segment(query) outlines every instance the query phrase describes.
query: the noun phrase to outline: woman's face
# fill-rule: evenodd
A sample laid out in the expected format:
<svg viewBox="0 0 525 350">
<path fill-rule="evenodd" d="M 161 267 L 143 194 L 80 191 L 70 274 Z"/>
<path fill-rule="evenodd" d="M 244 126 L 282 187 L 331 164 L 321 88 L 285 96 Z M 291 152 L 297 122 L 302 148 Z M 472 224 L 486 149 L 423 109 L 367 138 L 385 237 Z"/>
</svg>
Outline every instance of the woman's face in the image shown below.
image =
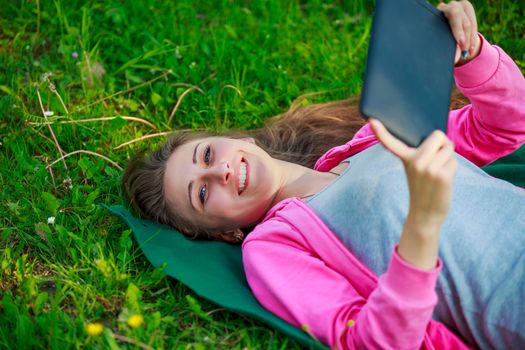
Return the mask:
<svg viewBox="0 0 525 350">
<path fill-rule="evenodd" d="M 277 166 L 275 161 L 263 150 L 254 143 L 253 139 L 233 139 L 221 137 L 211 137 L 189 142 L 178 147 L 168 159 L 164 180 L 165 192 L 168 202 L 177 213 L 196 224 L 218 233 L 249 226 L 259 222 L 271 207 L 280 186 Z"/>
</svg>

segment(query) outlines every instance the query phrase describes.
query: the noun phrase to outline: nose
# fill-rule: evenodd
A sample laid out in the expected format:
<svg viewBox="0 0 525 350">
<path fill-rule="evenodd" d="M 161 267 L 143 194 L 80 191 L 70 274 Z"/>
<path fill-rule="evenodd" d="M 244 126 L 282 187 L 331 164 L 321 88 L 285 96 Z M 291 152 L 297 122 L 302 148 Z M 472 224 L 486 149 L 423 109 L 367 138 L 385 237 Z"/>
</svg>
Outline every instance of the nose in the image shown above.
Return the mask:
<svg viewBox="0 0 525 350">
<path fill-rule="evenodd" d="M 211 179 L 217 180 L 222 184 L 228 184 L 231 179 L 233 175 L 233 170 L 229 162 L 228 161 L 225 161 L 218 163 L 209 168 L 207 174 L 205 175 Z"/>
</svg>

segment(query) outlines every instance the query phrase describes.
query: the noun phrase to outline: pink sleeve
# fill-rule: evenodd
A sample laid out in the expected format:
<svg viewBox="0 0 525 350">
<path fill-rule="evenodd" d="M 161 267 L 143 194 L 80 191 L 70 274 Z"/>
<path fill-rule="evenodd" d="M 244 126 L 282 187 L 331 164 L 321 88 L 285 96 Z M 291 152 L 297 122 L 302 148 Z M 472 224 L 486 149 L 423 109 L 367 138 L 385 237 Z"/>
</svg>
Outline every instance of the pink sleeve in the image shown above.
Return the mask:
<svg viewBox="0 0 525 350">
<path fill-rule="evenodd" d="M 245 243 L 243 250 L 243 259 L 248 282 L 257 299 L 271 312 L 308 332 L 319 341 L 330 346 L 345 349 L 374 349 L 381 348 L 404 349 L 419 349 L 423 342 L 426 328 L 430 320 L 437 299 L 434 289 L 440 266 L 428 271 L 419 270 L 402 261 L 395 251 L 387 272 L 380 278 L 377 286 L 367 300 L 358 294 L 354 288 L 345 277 L 328 266 L 313 253 L 293 242 L 280 242 L 254 239 Z"/>
<path fill-rule="evenodd" d="M 482 46 L 479 56 L 468 63 L 454 69 L 456 84 L 462 93 L 471 101 L 471 105 L 449 112 L 448 135 L 456 145 L 456 151 L 479 166 L 483 166 L 495 160 L 512 152 L 525 142 L 525 80 L 521 72 L 510 57 L 499 47 L 490 45 L 480 34 Z"/>
<path fill-rule="evenodd" d="M 525 79 L 519 69 L 512 60 L 501 48 L 491 45 L 480 35 L 482 46 L 479 56 L 468 63 L 453 70 L 456 84 L 462 93 L 470 100 L 471 104 L 457 110 L 450 111 L 447 134 L 457 147 L 455 151 L 479 166 L 484 166 L 512 152 L 525 143 Z M 353 141 L 368 137 L 373 133 L 368 123 L 354 135 Z"/>
</svg>

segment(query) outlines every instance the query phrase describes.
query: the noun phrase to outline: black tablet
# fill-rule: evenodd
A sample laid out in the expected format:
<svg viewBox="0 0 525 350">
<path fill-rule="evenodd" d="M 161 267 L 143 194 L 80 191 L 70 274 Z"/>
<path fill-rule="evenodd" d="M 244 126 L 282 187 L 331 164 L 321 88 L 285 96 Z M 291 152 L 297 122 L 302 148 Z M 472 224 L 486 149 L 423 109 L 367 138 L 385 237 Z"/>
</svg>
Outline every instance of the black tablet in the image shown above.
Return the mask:
<svg viewBox="0 0 525 350">
<path fill-rule="evenodd" d="M 381 121 L 391 133 L 409 145 L 417 146 L 434 130 L 439 129 L 446 132 L 453 77 L 454 56 L 456 44 L 446 18 L 439 10 L 424 0 L 377 0 L 374 15 L 359 111 L 366 117 L 373 117 Z"/>
</svg>

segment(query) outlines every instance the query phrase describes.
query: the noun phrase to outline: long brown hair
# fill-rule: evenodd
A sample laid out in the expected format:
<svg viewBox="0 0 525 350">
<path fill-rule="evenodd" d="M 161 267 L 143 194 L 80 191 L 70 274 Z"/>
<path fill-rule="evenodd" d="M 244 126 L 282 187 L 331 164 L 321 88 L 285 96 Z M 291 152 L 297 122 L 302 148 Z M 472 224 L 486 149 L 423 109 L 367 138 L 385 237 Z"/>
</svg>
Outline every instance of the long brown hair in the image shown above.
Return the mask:
<svg viewBox="0 0 525 350">
<path fill-rule="evenodd" d="M 332 147 L 343 144 L 350 140 L 357 131 L 366 123 L 359 112 L 356 98 L 339 101 L 301 106 L 302 100 L 297 100 L 286 112 L 268 119 L 264 127 L 253 131 L 251 134 L 262 148 L 266 150 L 272 157 L 308 167 L 313 168 L 317 159 Z"/>
<path fill-rule="evenodd" d="M 331 148 L 346 143 L 366 123 L 358 109 L 358 98 L 354 98 L 332 102 L 302 106 L 304 99 L 299 98 L 286 112 L 268 119 L 263 128 L 242 132 L 234 132 L 220 135 L 233 138 L 253 137 L 258 145 L 275 158 L 313 168 L 317 159 Z M 138 154 L 130 161 L 122 179 L 123 191 L 132 206 L 139 215 L 174 227 L 190 238 L 212 238 L 214 233 L 187 220 L 168 204 L 164 191 L 164 174 L 167 161 L 177 147 L 187 142 L 206 137 L 219 135 L 212 132 L 174 132 L 156 151 Z M 457 107 L 466 101 L 454 92 L 451 107 Z"/>
<path fill-rule="evenodd" d="M 365 124 L 357 108 L 357 100 L 353 99 L 302 106 L 303 100 L 299 98 L 286 112 L 268 119 L 263 128 L 242 132 L 234 132 L 221 135 L 232 138 L 245 137 L 253 137 L 258 145 L 275 158 L 303 165 L 312 168 L 316 160 L 332 147 L 342 144 L 350 140 L 357 130 Z M 178 146 L 196 139 L 219 135 L 212 132 L 175 132 L 156 151 L 142 152 L 137 155 L 129 162 L 122 179 L 123 191 L 134 210 L 141 216 L 174 227 L 187 236 L 193 238 L 211 238 L 213 233 L 196 225 L 178 214 L 176 210 L 169 205 L 164 193 L 164 177 L 166 162 Z"/>
</svg>

